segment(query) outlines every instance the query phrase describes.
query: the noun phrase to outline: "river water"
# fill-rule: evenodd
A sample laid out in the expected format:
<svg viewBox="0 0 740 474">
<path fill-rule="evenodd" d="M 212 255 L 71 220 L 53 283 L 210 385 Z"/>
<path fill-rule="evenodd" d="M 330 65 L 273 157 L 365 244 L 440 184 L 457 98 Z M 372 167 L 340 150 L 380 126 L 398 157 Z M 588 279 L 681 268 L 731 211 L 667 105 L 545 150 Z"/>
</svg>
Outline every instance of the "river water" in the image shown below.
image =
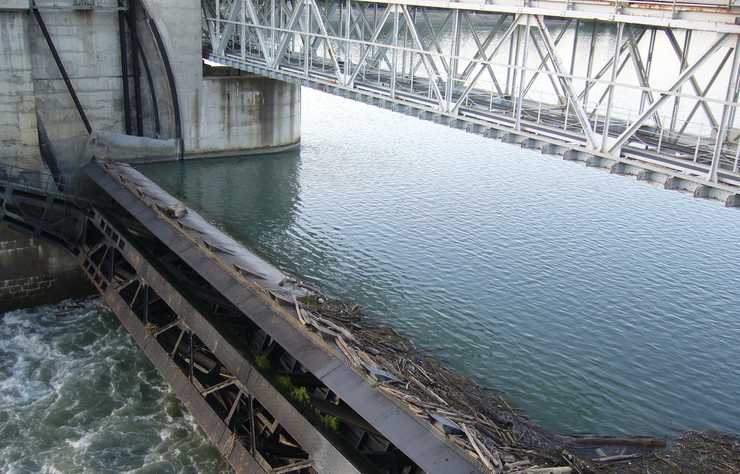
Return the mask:
<svg viewBox="0 0 740 474">
<path fill-rule="evenodd" d="M 270 261 L 344 299 L 355 301 L 458 369 L 503 392 L 530 417 L 550 429 L 565 432 L 666 434 L 690 428 L 740 431 L 740 334 L 739 213 L 712 201 L 699 200 L 527 150 L 310 90 L 304 90 L 301 152 L 144 166 L 143 171 Z M 0 325 L 0 473 L 39 472 L 220 472 L 225 466 L 112 315 L 94 300 L 72 308 L 67 304 L 5 314 Z"/>
<path fill-rule="evenodd" d="M 738 274 L 740 222 L 738 212 L 713 201 L 699 200 L 535 152 L 311 90 L 303 90 L 302 152 L 209 161 L 147 165 L 142 171 L 204 213 L 236 238 L 285 270 L 317 284 L 338 297 L 354 301 L 483 384 L 501 389 L 533 419 L 554 431 L 663 434 L 690 428 L 714 428 L 740 432 L 740 278 Z"/>
</svg>

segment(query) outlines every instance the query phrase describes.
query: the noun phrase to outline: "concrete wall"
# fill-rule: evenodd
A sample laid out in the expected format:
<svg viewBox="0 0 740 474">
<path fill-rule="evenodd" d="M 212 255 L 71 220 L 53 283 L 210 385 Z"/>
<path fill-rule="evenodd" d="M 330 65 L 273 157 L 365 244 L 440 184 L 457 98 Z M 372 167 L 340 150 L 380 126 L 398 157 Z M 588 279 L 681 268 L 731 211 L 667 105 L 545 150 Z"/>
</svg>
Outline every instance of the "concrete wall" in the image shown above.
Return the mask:
<svg viewBox="0 0 740 474">
<path fill-rule="evenodd" d="M 47 27 L 92 126 L 96 130 L 122 131 L 123 105 L 117 11 L 111 10 L 97 10 L 43 9 L 42 14 Z M 81 164 L 82 154 L 88 135 L 83 123 L 62 79 L 49 48 L 36 21 L 28 14 L 28 30 L 37 114 L 45 128 L 58 164 L 63 171 L 71 171 Z M 53 3 L 58 6 L 71 7 L 74 0 L 36 0 L 40 7 Z M 100 7 L 112 7 L 118 4 L 115 0 L 97 0 Z"/>
<path fill-rule="evenodd" d="M 0 12 L 0 159 L 3 163 L 36 169 L 42 165 L 39 160 L 38 137 L 36 122 L 36 110 L 29 40 L 27 29 L 27 14 L 19 12 Z"/>
<path fill-rule="evenodd" d="M 42 161 L 39 149 L 39 127 L 45 128 L 57 166 L 63 170 L 70 170 L 77 166 L 87 138 L 87 133 L 53 59 L 51 52 L 34 17 L 28 11 L 28 1 L 24 7 L 0 9 L 0 162 L 35 169 L 47 169 L 51 163 Z M 111 9 L 90 11 L 72 9 L 73 0 L 37 0 L 48 29 L 93 127 L 103 130 L 121 131 L 122 113 L 121 71 L 118 38 L 117 13 Z M 106 7 L 117 5 L 117 0 L 97 0 L 100 5 Z"/>
<path fill-rule="evenodd" d="M 82 272 L 76 258 L 60 247 L 27 236 L 11 229 L 4 225 L 0 225 L 0 313 L 14 309 L 55 302 L 68 298 L 78 297 L 93 293 L 93 289 Z"/>
</svg>

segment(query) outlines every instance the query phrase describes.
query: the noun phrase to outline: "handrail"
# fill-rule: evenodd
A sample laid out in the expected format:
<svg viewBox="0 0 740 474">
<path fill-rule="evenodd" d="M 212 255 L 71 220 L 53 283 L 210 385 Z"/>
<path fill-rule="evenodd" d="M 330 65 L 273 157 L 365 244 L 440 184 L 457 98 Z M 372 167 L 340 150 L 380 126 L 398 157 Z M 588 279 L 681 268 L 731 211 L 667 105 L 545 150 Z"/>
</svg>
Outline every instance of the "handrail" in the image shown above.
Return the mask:
<svg viewBox="0 0 740 474">
<path fill-rule="evenodd" d="M 69 190 L 62 184 L 58 183 L 55 177 L 50 173 L 42 170 L 30 168 L 26 168 L 10 164 L 0 163 L 0 186 L 4 185 L 16 190 L 31 192 L 45 196 L 51 196 L 60 198 L 79 207 L 85 207 L 93 202 L 84 197 L 75 189 Z"/>
<path fill-rule="evenodd" d="M 47 194 L 53 193 L 62 194 L 63 192 L 59 190 L 54 176 L 50 173 L 41 170 L 0 163 L 0 182 L 12 183 L 15 187 L 19 187 L 37 191 Z"/>
</svg>

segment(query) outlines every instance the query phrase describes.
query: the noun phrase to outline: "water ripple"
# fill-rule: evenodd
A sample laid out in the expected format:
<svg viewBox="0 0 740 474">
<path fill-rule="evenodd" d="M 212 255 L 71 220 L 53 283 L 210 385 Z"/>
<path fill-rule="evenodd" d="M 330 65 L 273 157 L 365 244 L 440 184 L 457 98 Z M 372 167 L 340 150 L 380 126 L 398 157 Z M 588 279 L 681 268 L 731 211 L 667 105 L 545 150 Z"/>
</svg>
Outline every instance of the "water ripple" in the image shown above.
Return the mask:
<svg viewBox="0 0 740 474">
<path fill-rule="evenodd" d="M 523 149 L 304 89 L 302 153 L 148 166 L 142 170 L 219 222 L 230 233 L 281 267 L 315 281 L 337 296 L 356 301 L 426 347 L 437 349 L 445 361 L 489 386 L 501 388 L 534 419 L 555 431 L 662 434 L 684 428 L 715 428 L 740 432 L 740 277 L 737 271 L 740 249 L 734 241 L 740 230 L 737 211 Z"/>
<path fill-rule="evenodd" d="M 204 436 L 194 430 L 193 420 L 179 411 L 177 403 L 167 387 L 112 314 L 96 300 L 79 306 L 63 304 L 7 313 L 0 318 L 0 426 L 0 472 L 11 474 L 43 473 L 175 473 L 226 472 L 223 462 Z"/>
</svg>

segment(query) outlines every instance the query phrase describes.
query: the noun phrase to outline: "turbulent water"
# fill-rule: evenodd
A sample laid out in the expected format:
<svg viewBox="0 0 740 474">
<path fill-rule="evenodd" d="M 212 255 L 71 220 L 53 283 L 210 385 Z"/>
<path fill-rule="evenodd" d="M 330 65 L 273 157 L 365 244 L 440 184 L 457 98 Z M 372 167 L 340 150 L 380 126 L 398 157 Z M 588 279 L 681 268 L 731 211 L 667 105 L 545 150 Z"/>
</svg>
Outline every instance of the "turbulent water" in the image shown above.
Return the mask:
<svg viewBox="0 0 740 474">
<path fill-rule="evenodd" d="M 151 365 L 119 324 L 115 316 L 95 300 L 82 303 L 69 303 L 7 313 L 0 320 L 0 454 L 0 472 L 7 474 L 34 473 L 173 473 L 224 472 L 225 468 L 216 451 L 196 428 L 192 418 L 180 410 L 179 404 Z"/>
<path fill-rule="evenodd" d="M 284 269 L 321 285 L 335 295 L 359 303 L 457 368 L 502 391 L 544 427 L 565 432 L 633 433 L 665 434 L 688 428 L 712 428 L 740 432 L 740 251 L 740 214 L 716 202 L 696 199 L 510 145 L 309 90 L 304 90 L 301 153 L 144 166 L 143 171 L 202 211 L 236 237 Z"/>
</svg>

